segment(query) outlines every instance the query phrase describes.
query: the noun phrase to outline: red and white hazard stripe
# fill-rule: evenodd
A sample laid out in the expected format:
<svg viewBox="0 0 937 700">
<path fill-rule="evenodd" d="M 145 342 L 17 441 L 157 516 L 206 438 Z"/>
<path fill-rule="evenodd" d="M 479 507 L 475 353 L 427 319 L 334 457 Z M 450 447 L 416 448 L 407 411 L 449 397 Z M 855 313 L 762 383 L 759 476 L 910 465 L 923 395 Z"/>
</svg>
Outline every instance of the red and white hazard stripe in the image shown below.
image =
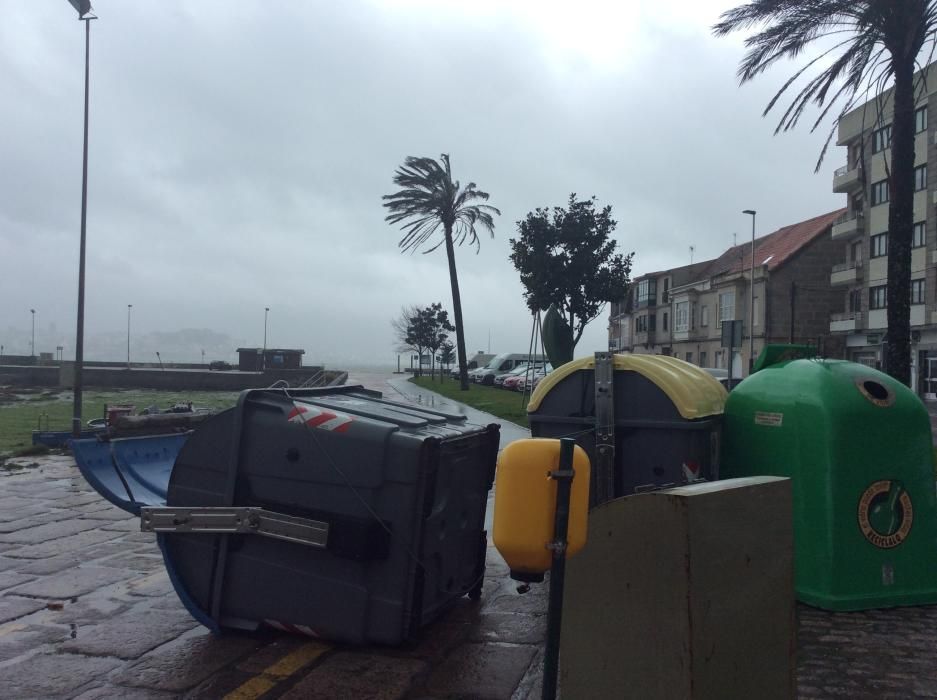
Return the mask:
<svg viewBox="0 0 937 700">
<path fill-rule="evenodd" d="M 353 421 L 352 417 L 346 414 L 321 408 L 311 405 L 294 403 L 294 408 L 288 415 L 288 421 L 313 427 L 335 432 L 345 432 Z"/>
<path fill-rule="evenodd" d="M 303 625 L 294 625 L 273 620 L 265 619 L 263 622 L 265 625 L 284 632 L 296 634 L 300 634 L 318 639 L 319 635 L 310 627 Z"/>
</svg>

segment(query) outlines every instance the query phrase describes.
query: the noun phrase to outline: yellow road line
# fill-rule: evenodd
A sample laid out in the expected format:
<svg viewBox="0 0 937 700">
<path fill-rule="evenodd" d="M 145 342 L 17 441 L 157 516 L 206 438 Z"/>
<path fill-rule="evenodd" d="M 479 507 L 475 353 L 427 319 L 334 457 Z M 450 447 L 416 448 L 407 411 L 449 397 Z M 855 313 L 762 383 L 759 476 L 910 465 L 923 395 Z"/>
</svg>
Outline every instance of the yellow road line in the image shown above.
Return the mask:
<svg viewBox="0 0 937 700">
<path fill-rule="evenodd" d="M 331 649 L 333 647 L 317 642 L 310 642 L 287 655 L 264 670 L 263 674 L 274 676 L 282 679 L 290 676 Z"/>
<path fill-rule="evenodd" d="M 317 642 L 309 642 L 270 665 L 259 674 L 224 696 L 224 700 L 254 700 L 266 693 L 276 685 L 311 663 L 327 652 L 331 650 L 331 646 Z"/>
<path fill-rule="evenodd" d="M 278 680 L 271 680 L 264 676 L 256 676 L 224 696 L 224 700 L 254 700 L 270 690 L 277 684 Z"/>
</svg>

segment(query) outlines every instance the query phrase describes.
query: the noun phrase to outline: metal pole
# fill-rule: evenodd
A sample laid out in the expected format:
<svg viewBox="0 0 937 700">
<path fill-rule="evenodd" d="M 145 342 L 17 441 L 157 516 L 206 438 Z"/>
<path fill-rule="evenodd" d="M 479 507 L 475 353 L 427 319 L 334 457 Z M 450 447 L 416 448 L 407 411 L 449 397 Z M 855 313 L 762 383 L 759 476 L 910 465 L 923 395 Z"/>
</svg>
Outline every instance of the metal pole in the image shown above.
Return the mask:
<svg viewBox="0 0 937 700">
<path fill-rule="evenodd" d="M 749 325 L 750 347 L 750 352 L 748 373 L 751 374 L 753 369 L 755 359 L 754 354 L 754 280 L 755 254 L 755 228 L 756 210 L 744 210 L 743 213 L 752 216 L 751 266 L 750 277 L 750 302 L 749 311 L 750 321 Z"/>
<path fill-rule="evenodd" d="M 31 357 L 34 358 L 35 356 L 35 309 L 30 309 L 31 313 L 32 324 L 31 347 Z"/>
<path fill-rule="evenodd" d="M 267 323 L 268 317 L 269 307 L 265 307 L 264 334 L 263 349 L 261 365 L 261 369 L 265 369 L 266 352 L 267 338 Z"/>
<path fill-rule="evenodd" d="M 127 307 L 127 367 L 128 371 L 131 367 L 130 339 L 131 335 L 131 314 L 132 304 L 128 304 Z"/>
<path fill-rule="evenodd" d="M 555 700 L 557 693 L 558 668 L 564 587 L 571 484 L 575 474 L 573 467 L 573 455 L 576 442 L 571 438 L 562 438 L 560 442 L 559 469 L 548 475 L 557 482 L 554 534 L 554 541 L 549 545 L 552 551 L 552 560 L 548 609 L 548 621 L 542 689 L 542 700 Z"/>
<path fill-rule="evenodd" d="M 90 25 L 91 18 L 84 19 L 86 26 L 85 75 L 82 181 L 80 239 L 79 278 L 75 360 L 74 369 L 74 394 L 72 428 L 72 437 L 80 438 L 82 411 L 83 348 L 84 322 L 85 278 L 87 195 L 88 150 L 89 94 Z"/>
</svg>

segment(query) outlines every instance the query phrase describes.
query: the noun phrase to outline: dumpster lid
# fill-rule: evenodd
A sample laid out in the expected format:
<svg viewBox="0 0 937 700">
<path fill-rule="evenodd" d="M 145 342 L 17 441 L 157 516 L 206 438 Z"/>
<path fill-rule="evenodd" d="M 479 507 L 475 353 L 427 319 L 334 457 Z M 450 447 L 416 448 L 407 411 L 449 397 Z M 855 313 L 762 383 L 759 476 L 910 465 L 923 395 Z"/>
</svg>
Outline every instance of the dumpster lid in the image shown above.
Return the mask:
<svg viewBox="0 0 937 700">
<path fill-rule="evenodd" d="M 696 419 L 723 413 L 727 393 L 718 381 L 703 369 L 673 357 L 660 355 L 618 355 L 613 356 L 614 370 L 633 371 L 647 378 L 666 394 L 684 419 Z M 537 411 L 543 398 L 554 386 L 576 371 L 594 369 L 595 365 L 594 357 L 587 357 L 564 364 L 543 378 L 533 393 L 528 406 L 528 413 Z"/>
</svg>

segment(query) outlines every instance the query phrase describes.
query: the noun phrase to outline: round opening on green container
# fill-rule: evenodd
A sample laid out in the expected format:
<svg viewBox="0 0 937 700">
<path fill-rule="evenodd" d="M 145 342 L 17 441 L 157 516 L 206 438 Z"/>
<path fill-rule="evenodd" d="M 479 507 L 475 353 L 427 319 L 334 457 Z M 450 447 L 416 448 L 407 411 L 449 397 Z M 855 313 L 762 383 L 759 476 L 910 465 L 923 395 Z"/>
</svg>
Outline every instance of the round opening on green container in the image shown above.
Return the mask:
<svg viewBox="0 0 937 700">
<path fill-rule="evenodd" d="M 877 379 L 868 377 L 856 379 L 856 384 L 861 394 L 873 404 L 880 407 L 887 407 L 892 405 L 895 400 L 895 396 L 892 390 Z"/>
</svg>

